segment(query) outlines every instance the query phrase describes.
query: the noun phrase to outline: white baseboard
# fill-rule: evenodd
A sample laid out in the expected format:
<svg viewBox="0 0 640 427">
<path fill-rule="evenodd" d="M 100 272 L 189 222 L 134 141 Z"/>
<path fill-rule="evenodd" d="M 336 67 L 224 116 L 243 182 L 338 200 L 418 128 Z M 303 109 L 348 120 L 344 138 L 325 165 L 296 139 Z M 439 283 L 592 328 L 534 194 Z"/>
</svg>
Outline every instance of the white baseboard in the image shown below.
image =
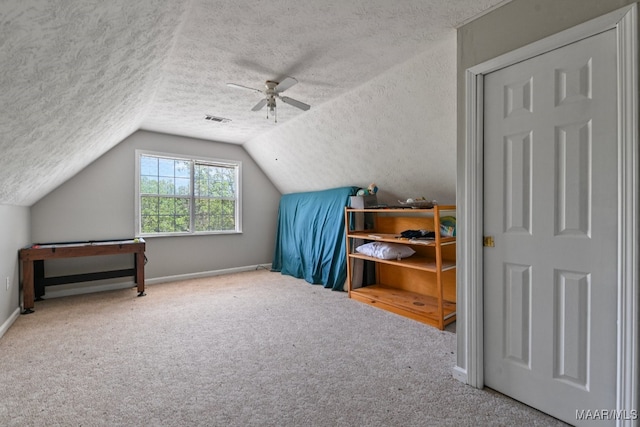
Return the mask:
<svg viewBox="0 0 640 427">
<path fill-rule="evenodd" d="M 51 286 L 46 288 L 45 299 L 55 298 L 97 292 L 124 289 L 130 288 L 136 286 L 133 280 L 123 282 L 102 284 L 90 284 L 86 283 Z M 145 285 L 150 285 L 169 282 L 215 276 L 249 271 L 261 269 L 271 270 L 271 264 L 259 264 L 254 265 L 201 272 L 145 279 Z"/>
<path fill-rule="evenodd" d="M 228 274 L 264 269 L 271 270 L 271 264 L 260 264 L 256 265 L 253 265 L 217 270 L 169 276 L 154 278 L 145 280 L 145 284 L 154 284 L 185 280 L 209 277 Z"/>
<path fill-rule="evenodd" d="M 0 327 L 0 338 L 4 335 L 11 326 L 17 319 L 20 316 L 21 310 L 19 306 Z"/>
<path fill-rule="evenodd" d="M 458 366 L 455 366 L 452 370 L 453 378 L 465 384 L 468 384 L 468 377 L 466 369 L 464 369 Z"/>
</svg>

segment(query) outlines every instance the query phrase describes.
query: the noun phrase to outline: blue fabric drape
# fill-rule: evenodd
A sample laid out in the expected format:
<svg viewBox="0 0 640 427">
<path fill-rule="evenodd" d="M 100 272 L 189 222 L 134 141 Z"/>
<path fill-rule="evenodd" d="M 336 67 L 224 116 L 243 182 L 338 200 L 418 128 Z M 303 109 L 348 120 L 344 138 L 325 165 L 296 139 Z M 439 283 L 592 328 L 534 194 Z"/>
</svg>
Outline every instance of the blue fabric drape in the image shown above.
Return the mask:
<svg viewBox="0 0 640 427">
<path fill-rule="evenodd" d="M 346 249 L 344 223 L 344 207 L 348 205 L 350 196 L 355 195 L 359 187 L 343 187 L 327 190 L 283 195 L 280 201 L 274 257 L 271 270 L 302 279 L 313 284 L 321 284 L 326 288 L 342 291 L 346 276 Z"/>
</svg>

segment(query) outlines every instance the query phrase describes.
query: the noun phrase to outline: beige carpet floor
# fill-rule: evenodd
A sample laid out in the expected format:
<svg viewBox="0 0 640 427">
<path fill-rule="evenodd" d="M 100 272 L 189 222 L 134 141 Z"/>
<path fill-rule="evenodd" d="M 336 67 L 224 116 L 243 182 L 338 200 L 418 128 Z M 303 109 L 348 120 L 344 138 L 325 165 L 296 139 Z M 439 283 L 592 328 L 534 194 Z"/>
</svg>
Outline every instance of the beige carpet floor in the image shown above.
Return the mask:
<svg viewBox="0 0 640 427">
<path fill-rule="evenodd" d="M 21 316 L 0 340 L 0 426 L 524 426 L 557 426 L 565 424 L 491 390 L 477 390 L 452 379 L 451 370 L 455 363 L 455 335 L 348 299 L 345 292 L 337 292 L 280 274 L 264 270 L 149 286 L 145 297 L 137 298 L 134 288 L 38 301 L 33 314 Z"/>
</svg>

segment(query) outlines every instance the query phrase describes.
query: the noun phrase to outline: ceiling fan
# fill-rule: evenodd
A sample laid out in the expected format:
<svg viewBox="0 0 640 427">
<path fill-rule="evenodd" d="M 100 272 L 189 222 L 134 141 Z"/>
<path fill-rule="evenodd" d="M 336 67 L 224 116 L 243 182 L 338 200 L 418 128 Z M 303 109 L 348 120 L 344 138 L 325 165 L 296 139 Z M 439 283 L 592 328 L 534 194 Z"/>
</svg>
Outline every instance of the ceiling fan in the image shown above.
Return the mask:
<svg viewBox="0 0 640 427">
<path fill-rule="evenodd" d="M 261 93 L 265 96 L 252 109 L 252 111 L 260 111 L 266 104 L 267 108 L 267 118 L 269 118 L 269 112 L 273 115 L 276 122 L 277 122 L 276 108 L 276 99 L 280 99 L 283 102 L 305 111 L 310 110 L 310 105 L 286 96 L 281 96 L 280 94 L 299 82 L 294 77 L 287 77 L 279 82 L 267 80 L 265 83 L 265 89 L 263 90 L 253 88 L 233 83 L 227 83 L 227 86 L 236 88 L 245 89 Z"/>
</svg>

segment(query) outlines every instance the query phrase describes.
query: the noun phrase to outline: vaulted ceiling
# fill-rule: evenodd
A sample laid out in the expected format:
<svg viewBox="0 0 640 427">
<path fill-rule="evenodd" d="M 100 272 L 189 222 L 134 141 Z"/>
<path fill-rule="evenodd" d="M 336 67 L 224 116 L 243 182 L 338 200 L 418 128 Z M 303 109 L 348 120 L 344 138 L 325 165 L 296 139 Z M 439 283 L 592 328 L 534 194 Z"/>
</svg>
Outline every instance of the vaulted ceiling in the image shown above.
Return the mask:
<svg viewBox="0 0 640 427">
<path fill-rule="evenodd" d="M 128 0 L 4 0 L 0 5 L 0 204 L 30 206 L 135 131 L 141 129 L 242 145 L 306 112 L 279 102 L 277 109 L 278 124 L 265 118 L 266 111 L 254 112 L 250 110 L 260 99 L 260 94 L 226 86 L 229 82 L 260 89 L 266 80 L 278 81 L 291 75 L 300 82 L 287 90 L 286 95 L 311 105 L 313 109 L 344 95 L 400 63 L 410 59 L 451 33 L 455 27 L 506 0 L 327 0 L 307 2 L 292 0 L 230 0 L 143 0 L 135 2 Z M 229 119 L 225 124 L 204 119 L 207 114 Z"/>
</svg>

